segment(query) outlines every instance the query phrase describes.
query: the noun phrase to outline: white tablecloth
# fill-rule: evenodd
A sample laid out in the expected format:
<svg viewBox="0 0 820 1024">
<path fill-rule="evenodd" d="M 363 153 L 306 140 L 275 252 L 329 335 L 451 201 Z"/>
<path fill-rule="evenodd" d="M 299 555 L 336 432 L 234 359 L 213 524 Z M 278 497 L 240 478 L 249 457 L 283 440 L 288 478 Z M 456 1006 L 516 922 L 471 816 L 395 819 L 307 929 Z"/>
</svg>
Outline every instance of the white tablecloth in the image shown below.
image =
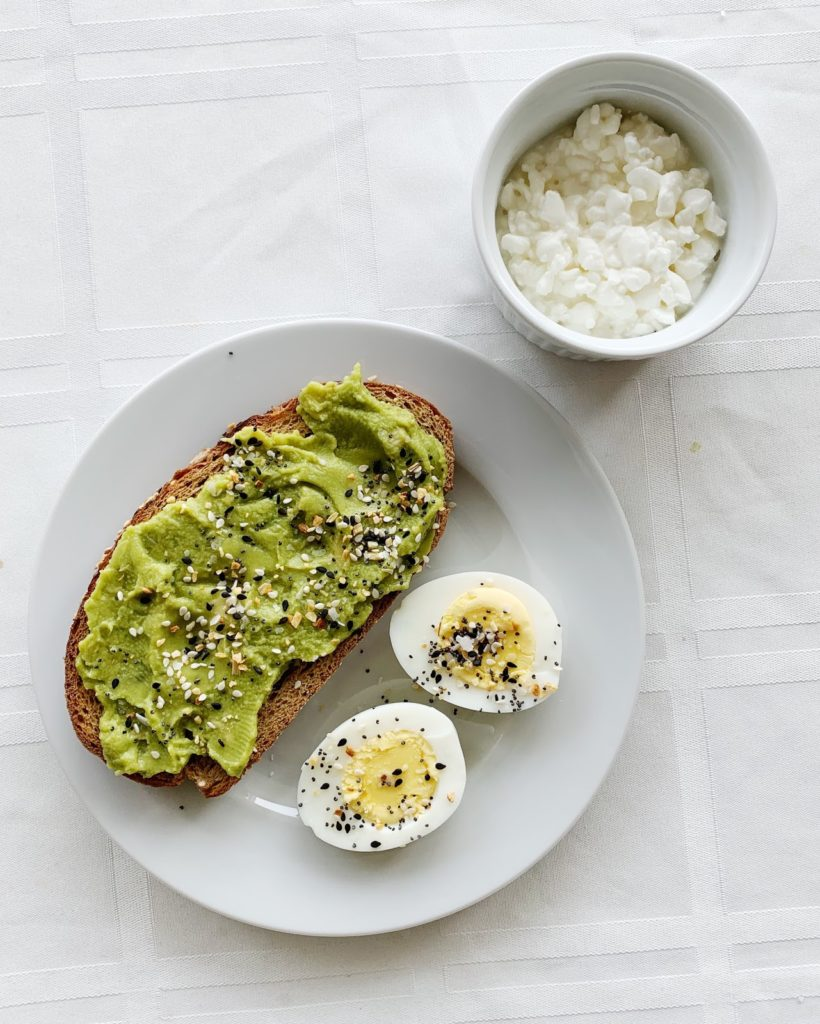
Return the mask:
<svg viewBox="0 0 820 1024">
<path fill-rule="evenodd" d="M 207 1019 L 215 1024 L 540 1021 L 558 1024 L 814 1024 L 820 1019 L 820 835 L 818 831 L 818 738 L 820 619 L 820 348 L 818 342 L 820 7 L 786 0 L 650 0 L 572 5 L 551 0 L 314 0 L 5 0 L 0 7 L 0 615 L 0 1024 L 67 1024 Z M 223 336 L 275 320 L 333 314 L 389 319 L 449 334 L 514 370 L 565 413 L 600 458 L 622 501 L 639 547 L 649 605 L 648 657 L 634 723 L 612 774 L 577 828 L 529 874 L 490 900 L 440 923 L 391 937 L 330 942 L 266 933 L 219 918 L 165 889 L 112 845 L 67 785 L 43 735 L 29 678 L 24 617 L 34 542 L 60 484 L 96 429 L 134 390 L 180 356 Z M 525 81 L 568 57 L 616 47 L 653 50 L 701 67 L 744 105 L 767 143 L 780 190 L 780 227 L 767 276 L 738 316 L 704 343 L 645 364 L 573 364 L 542 353 L 511 332 L 490 303 L 468 226 L 468 181 L 480 143 L 501 106 Z"/>
</svg>

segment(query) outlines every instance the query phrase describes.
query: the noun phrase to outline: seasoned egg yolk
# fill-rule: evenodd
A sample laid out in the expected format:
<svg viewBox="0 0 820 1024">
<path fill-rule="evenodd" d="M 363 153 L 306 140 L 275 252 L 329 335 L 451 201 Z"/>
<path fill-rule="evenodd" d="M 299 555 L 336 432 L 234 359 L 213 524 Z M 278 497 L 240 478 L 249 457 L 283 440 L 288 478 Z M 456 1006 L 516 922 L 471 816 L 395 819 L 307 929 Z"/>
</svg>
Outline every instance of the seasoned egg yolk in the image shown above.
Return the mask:
<svg viewBox="0 0 820 1024">
<path fill-rule="evenodd" d="M 464 592 L 447 608 L 437 628 L 440 647 L 431 649 L 430 657 L 454 677 L 470 685 L 486 690 L 502 689 L 525 674 L 532 667 L 535 651 L 535 636 L 531 619 L 526 607 L 517 597 L 502 589 L 488 586 Z"/>
<path fill-rule="evenodd" d="M 436 789 L 439 770 L 446 766 L 437 763 L 433 748 L 420 732 L 409 730 L 395 730 L 367 740 L 359 749 L 347 748 L 348 758 L 340 789 L 349 808 L 376 826 L 394 825 L 417 817 L 429 808 Z"/>
</svg>

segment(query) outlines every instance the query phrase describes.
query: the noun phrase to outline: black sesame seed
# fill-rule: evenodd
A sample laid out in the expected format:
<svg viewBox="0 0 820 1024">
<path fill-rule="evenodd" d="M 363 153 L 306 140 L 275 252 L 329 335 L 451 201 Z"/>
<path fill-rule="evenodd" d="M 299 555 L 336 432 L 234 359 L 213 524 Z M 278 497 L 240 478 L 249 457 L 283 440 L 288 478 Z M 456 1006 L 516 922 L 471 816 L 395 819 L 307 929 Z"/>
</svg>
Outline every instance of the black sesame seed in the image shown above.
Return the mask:
<svg viewBox="0 0 820 1024">
<path fill-rule="evenodd" d="M 375 849 L 380 847 L 381 845 L 380 841 L 379 841 L 373 840 L 375 841 L 371 841 L 370 846 Z"/>
<path fill-rule="evenodd" d="M 222 706 L 223 705 L 219 702 L 215 702 L 211 705 L 214 710 L 221 710 Z"/>
<path fill-rule="evenodd" d="M 320 789 L 325 790 L 329 789 L 329 784 L 330 783 L 326 782 L 322 784 L 321 783 Z"/>
<path fill-rule="evenodd" d="M 343 739 L 340 739 L 337 745 L 338 747 L 342 747 L 347 745 L 347 739 L 345 738 L 341 738 Z"/>
<path fill-rule="evenodd" d="M 111 684 L 112 688 L 117 688 L 120 682 L 118 678 L 113 678 Z"/>
<path fill-rule="evenodd" d="M 440 762 L 436 762 L 435 766 L 437 770 L 442 770 L 446 768 L 446 764 Z"/>
</svg>

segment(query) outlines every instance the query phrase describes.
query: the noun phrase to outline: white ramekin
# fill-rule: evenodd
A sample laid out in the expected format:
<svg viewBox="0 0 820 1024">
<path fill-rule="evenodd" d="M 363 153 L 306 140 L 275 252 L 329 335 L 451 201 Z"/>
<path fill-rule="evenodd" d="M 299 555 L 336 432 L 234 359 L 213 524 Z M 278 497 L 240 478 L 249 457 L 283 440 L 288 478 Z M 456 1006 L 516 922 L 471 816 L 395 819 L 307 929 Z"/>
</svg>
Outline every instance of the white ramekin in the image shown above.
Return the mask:
<svg viewBox="0 0 820 1024">
<path fill-rule="evenodd" d="M 528 340 L 555 353 L 579 359 L 640 359 L 685 346 L 711 333 L 736 312 L 759 281 L 771 252 L 776 224 L 776 193 L 770 166 L 759 136 L 738 104 L 705 76 L 682 64 L 650 54 L 618 52 L 593 55 L 564 63 L 526 86 L 506 107 L 483 148 L 474 177 L 472 197 L 472 219 L 478 249 L 493 286 L 494 299 L 505 318 Z M 676 130 L 696 158 L 712 174 L 712 190 L 729 226 L 714 275 L 692 309 L 673 325 L 647 336 L 625 340 L 596 338 L 563 327 L 536 310 L 514 284 L 503 261 L 496 236 L 495 214 L 499 192 L 510 169 L 531 145 L 572 120 L 592 103 L 608 101 L 631 112 L 645 112 L 668 130 Z"/>
</svg>

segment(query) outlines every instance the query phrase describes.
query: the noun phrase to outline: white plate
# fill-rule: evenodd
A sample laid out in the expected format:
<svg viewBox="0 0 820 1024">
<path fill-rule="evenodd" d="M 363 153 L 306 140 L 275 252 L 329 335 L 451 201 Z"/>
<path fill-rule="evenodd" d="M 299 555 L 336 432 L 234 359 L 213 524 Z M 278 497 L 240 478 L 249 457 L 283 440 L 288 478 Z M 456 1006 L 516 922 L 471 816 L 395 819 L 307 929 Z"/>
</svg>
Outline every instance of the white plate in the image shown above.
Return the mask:
<svg viewBox="0 0 820 1024">
<path fill-rule="evenodd" d="M 30 650 L 34 684 L 48 736 L 73 786 L 114 840 L 164 883 L 217 912 L 267 928 L 318 935 L 368 934 L 413 926 L 463 909 L 507 884 L 546 853 L 573 824 L 600 785 L 620 744 L 636 697 L 644 642 L 643 592 L 633 544 L 620 507 L 600 468 L 565 421 L 534 392 L 460 344 L 399 326 L 359 321 L 310 321 L 266 328 L 217 344 L 181 362 L 138 393 L 106 425 L 76 465 L 50 520 L 37 562 L 29 613 Z M 519 576 L 545 592 L 564 625 L 564 671 L 559 692 L 538 708 L 513 716 L 491 716 L 459 710 L 455 719 L 467 759 L 468 779 L 463 805 L 441 830 L 409 848 L 364 858 L 323 845 L 295 816 L 295 789 L 302 760 L 337 722 L 383 698 L 427 699 L 410 688 L 393 656 L 384 619 L 261 761 L 225 796 L 209 802 L 189 786 L 158 791 L 115 777 L 76 740 L 63 701 L 63 652 L 69 625 L 98 558 L 134 509 L 192 455 L 215 441 L 227 424 L 288 399 L 310 379 L 337 379 L 360 360 L 365 374 L 406 386 L 435 402 L 454 422 L 458 465 L 454 514 L 423 578 L 483 567 Z"/>
</svg>

